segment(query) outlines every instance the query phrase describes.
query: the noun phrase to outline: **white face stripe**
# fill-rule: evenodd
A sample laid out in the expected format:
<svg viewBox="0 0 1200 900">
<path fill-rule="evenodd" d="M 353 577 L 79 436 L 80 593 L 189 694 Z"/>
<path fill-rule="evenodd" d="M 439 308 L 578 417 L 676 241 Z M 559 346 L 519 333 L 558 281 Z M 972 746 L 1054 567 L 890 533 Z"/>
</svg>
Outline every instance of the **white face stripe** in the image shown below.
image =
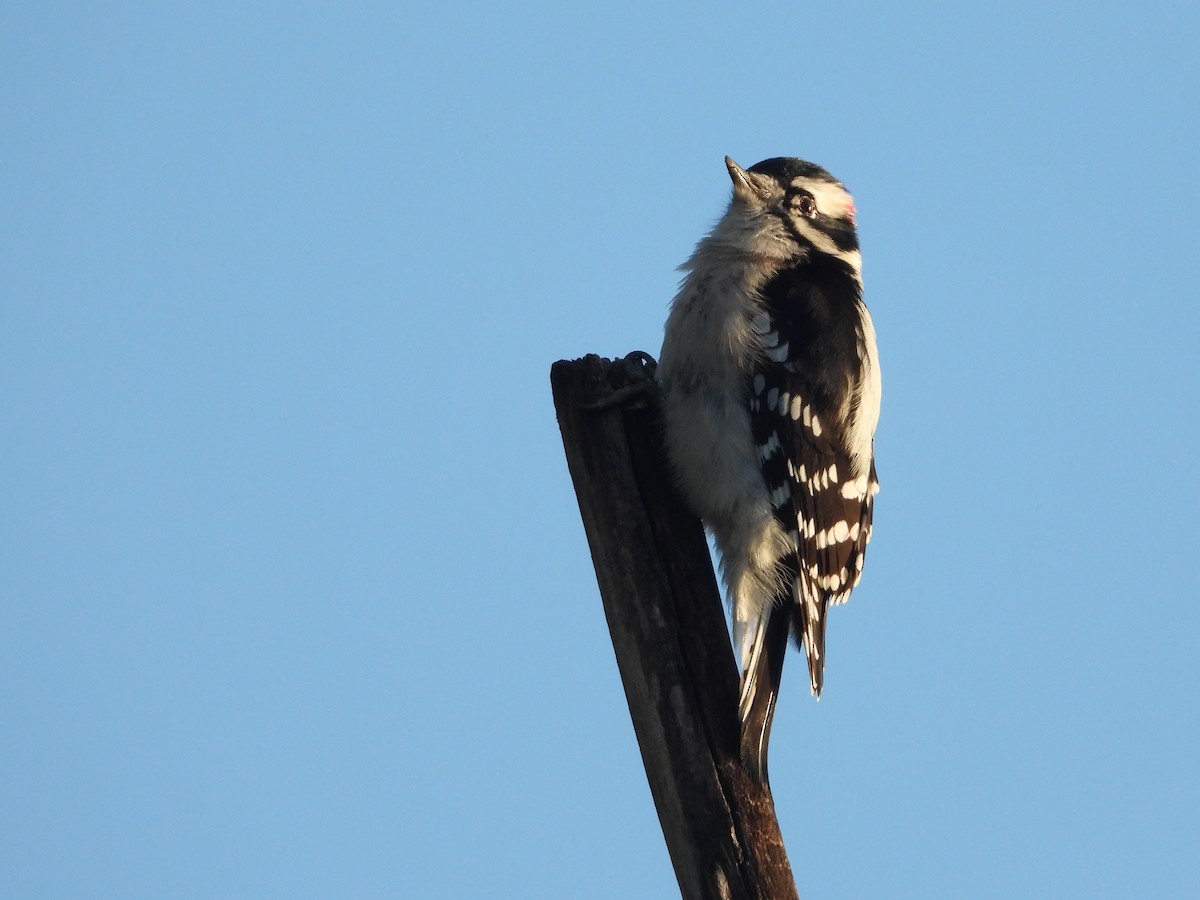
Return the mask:
<svg viewBox="0 0 1200 900">
<path fill-rule="evenodd" d="M 855 206 L 853 198 L 842 186 L 827 181 L 798 177 L 791 182 L 791 189 L 806 191 L 812 195 L 819 213 L 839 218 L 847 218 L 853 221 L 855 214 Z"/>
</svg>

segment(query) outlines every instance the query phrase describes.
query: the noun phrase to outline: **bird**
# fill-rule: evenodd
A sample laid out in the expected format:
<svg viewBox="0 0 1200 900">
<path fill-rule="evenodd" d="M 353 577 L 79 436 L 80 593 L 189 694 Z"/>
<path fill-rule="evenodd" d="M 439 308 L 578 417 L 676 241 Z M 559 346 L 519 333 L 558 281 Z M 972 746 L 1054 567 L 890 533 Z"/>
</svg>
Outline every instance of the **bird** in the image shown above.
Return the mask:
<svg viewBox="0 0 1200 900">
<path fill-rule="evenodd" d="M 741 673 L 739 690 L 740 752 L 743 765 L 757 782 L 768 787 L 767 752 L 789 634 L 806 655 L 812 694 L 819 700 L 824 682 L 827 608 L 845 602 L 860 581 L 878 488 L 873 441 L 880 413 L 881 379 L 874 325 L 864 302 L 855 202 L 845 185 L 816 164 L 789 157 L 768 158 L 746 169 L 725 157 L 733 192 L 726 211 L 679 269 L 685 274 L 670 306 L 656 374 L 668 467 L 683 498 L 704 523 L 717 549 L 731 616 L 732 638 Z"/>
</svg>

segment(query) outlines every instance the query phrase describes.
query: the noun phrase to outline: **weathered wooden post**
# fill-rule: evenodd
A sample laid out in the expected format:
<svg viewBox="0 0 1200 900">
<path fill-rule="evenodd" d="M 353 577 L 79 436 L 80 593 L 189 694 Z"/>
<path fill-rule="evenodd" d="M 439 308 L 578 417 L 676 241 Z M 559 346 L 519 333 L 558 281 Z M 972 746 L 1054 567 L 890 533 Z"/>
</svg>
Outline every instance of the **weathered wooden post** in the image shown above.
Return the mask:
<svg viewBox="0 0 1200 900">
<path fill-rule="evenodd" d="M 662 455 L 651 364 L 643 354 L 612 361 L 595 356 L 555 363 L 550 371 L 554 402 L 618 664 L 654 801 L 683 897 L 687 900 L 778 900 L 798 897 L 768 789 L 755 783 L 741 767 L 737 726 L 737 673 L 709 553 L 700 522 L 684 507 L 669 484 Z"/>
</svg>

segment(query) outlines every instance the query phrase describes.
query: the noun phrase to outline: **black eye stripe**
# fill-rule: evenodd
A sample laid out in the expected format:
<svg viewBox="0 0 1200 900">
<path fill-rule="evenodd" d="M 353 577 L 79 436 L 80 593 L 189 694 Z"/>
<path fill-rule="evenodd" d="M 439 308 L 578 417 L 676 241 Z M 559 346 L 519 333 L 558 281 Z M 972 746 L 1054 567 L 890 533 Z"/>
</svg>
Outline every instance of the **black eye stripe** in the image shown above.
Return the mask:
<svg viewBox="0 0 1200 900">
<path fill-rule="evenodd" d="M 812 216 L 812 226 L 831 240 L 839 252 L 857 251 L 860 247 L 856 230 L 853 225 L 837 219 L 816 215 Z M 800 247 L 812 247 L 810 240 L 801 233 L 793 219 L 786 211 L 777 210 L 775 216 L 789 234 Z"/>
</svg>

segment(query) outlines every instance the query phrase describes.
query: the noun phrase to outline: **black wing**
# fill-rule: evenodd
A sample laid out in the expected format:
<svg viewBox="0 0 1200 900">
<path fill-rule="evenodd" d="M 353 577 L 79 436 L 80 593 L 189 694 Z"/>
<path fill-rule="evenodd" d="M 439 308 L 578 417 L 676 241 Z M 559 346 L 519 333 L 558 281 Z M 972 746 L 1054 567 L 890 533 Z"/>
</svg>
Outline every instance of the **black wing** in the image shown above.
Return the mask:
<svg viewBox="0 0 1200 900">
<path fill-rule="evenodd" d="M 859 323 L 857 282 L 848 276 L 843 279 L 809 269 L 791 269 L 777 275 L 762 291 L 766 309 L 752 324 L 762 339 L 764 354 L 752 378 L 751 421 L 764 478 L 774 488 L 770 499 L 777 519 L 791 538 L 795 551 L 779 563 L 790 582 L 790 601 L 794 635 L 806 650 L 813 693 L 819 696 L 823 685 L 827 605 L 844 601 L 858 582 L 871 520 L 874 471 L 855 477 L 842 423 L 863 366 L 858 358 Z"/>
</svg>

